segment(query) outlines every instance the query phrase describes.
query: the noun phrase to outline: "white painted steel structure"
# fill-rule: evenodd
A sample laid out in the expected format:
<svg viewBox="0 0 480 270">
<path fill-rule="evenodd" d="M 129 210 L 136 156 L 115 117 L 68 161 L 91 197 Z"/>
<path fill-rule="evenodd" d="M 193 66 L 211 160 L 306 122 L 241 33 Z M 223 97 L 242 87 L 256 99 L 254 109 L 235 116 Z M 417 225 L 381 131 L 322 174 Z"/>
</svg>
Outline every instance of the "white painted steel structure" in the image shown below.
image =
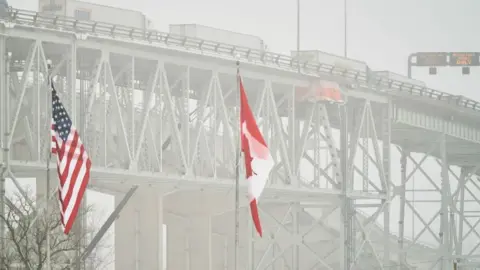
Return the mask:
<svg viewBox="0 0 480 270">
<path fill-rule="evenodd" d="M 0 119 L 2 179 L 31 176 L 44 181 L 47 153 L 49 144 L 48 89 L 45 82 L 48 58 L 55 64 L 52 71 L 61 98 L 68 108 L 93 160 L 91 188 L 121 197 L 133 186 L 139 186 L 115 222 L 116 269 L 162 269 L 162 239 L 167 236 L 167 269 L 233 269 L 233 188 L 235 168 L 234 160 L 238 111 L 235 78 L 235 59 L 239 59 L 249 99 L 277 163 L 261 201 L 262 217 L 266 231 L 264 239 L 259 239 L 252 234 L 246 207 L 242 209 L 241 269 L 416 269 L 452 269 L 454 260 L 464 270 L 480 265 L 478 245 L 467 242 L 478 233 L 480 204 L 473 189 L 478 188 L 477 171 L 480 160 L 480 105 L 474 101 L 364 72 L 313 62 L 299 63 L 287 56 L 161 33 L 63 17 L 56 17 L 13 9 L 0 27 Z M 344 89 L 349 99 L 346 106 L 297 102 L 295 89 L 320 79 L 337 81 Z M 405 212 L 408 208 L 423 227 L 410 241 L 406 237 Z M 426 219 L 425 207 L 416 210 L 421 200 L 435 202 L 426 212 L 436 212 L 432 218 Z M 418 239 L 426 231 L 432 233 L 430 247 L 423 246 Z M 411 181 L 432 184 L 430 189 L 410 189 Z M 434 171 L 426 169 L 421 165 L 429 159 L 439 163 Z M 161 223 L 168 225 L 168 235 L 162 235 Z M 423 196 L 413 204 L 411 193 Z M 417 160 L 415 153 L 424 153 L 425 157 Z M 392 170 L 399 163 L 402 170 Z M 439 218 L 439 226 L 431 225 Z"/>
</svg>

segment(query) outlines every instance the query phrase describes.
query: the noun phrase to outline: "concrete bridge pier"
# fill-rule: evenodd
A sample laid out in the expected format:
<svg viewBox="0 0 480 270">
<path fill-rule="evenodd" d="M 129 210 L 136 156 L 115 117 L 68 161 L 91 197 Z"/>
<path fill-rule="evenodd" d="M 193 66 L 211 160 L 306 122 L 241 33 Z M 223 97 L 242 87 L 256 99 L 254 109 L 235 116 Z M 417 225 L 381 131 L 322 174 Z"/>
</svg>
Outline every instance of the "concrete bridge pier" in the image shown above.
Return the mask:
<svg viewBox="0 0 480 270">
<path fill-rule="evenodd" d="M 215 214 L 223 211 L 230 206 L 225 200 L 227 196 L 213 192 L 199 191 L 182 191 L 168 196 L 165 202 L 165 209 L 169 209 L 165 222 L 167 225 L 167 248 L 168 246 L 167 259 L 168 269 L 203 270 L 215 270 L 225 269 L 226 260 L 225 253 L 225 237 L 215 233 L 215 229 L 212 227 Z"/>
<path fill-rule="evenodd" d="M 115 222 L 115 269 L 120 270 L 128 270 L 137 269 L 154 270 L 163 269 L 163 198 L 158 190 L 146 187 L 139 187 L 133 196 L 122 211 L 119 217 Z M 123 196 L 116 196 L 116 203 L 122 200 Z"/>
<path fill-rule="evenodd" d="M 167 269 L 187 269 L 189 255 L 187 249 L 189 239 L 186 233 L 186 224 L 183 218 L 177 216 L 173 216 L 169 214 L 165 221 L 166 221 L 167 229 Z"/>
<path fill-rule="evenodd" d="M 195 270 L 196 269 L 212 270 L 212 232 L 211 219 L 210 215 L 206 214 L 201 216 L 196 216 L 190 217 L 190 221 L 191 221 L 188 235 L 189 237 L 188 244 L 188 248 L 190 267 L 189 269 L 194 269 L 191 267 L 195 266 Z"/>
<path fill-rule="evenodd" d="M 167 226 L 167 237 L 171 240 L 167 242 L 167 255 L 168 269 L 203 270 L 216 270 L 225 269 L 226 263 L 226 241 L 225 237 L 214 232 L 212 226 L 212 216 L 209 214 L 184 217 L 176 217 L 172 215 L 166 220 Z"/>
</svg>

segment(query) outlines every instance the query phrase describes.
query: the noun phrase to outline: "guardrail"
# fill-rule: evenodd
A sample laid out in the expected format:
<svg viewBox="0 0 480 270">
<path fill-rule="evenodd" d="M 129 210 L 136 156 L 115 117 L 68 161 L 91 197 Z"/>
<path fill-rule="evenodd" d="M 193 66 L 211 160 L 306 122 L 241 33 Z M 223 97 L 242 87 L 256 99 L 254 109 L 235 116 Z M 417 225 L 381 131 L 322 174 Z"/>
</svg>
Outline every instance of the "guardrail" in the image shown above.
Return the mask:
<svg viewBox="0 0 480 270">
<path fill-rule="evenodd" d="M 270 52 L 257 50 L 226 44 L 151 30 L 111 24 L 102 22 L 79 20 L 70 17 L 60 16 L 26 10 L 10 9 L 6 17 L 0 19 L 0 21 L 7 22 L 12 24 L 53 29 L 74 34 L 87 34 L 93 36 L 123 39 L 146 42 L 146 44 L 160 44 L 170 47 L 186 48 L 190 53 L 192 49 L 199 52 L 235 59 L 239 58 L 244 61 L 278 68 L 289 71 L 296 72 L 300 69 L 302 74 L 313 76 L 326 75 L 333 75 L 340 76 L 363 87 L 383 92 L 394 90 L 416 96 L 452 103 L 457 106 L 480 111 L 480 103 L 462 96 L 452 95 L 436 90 L 382 77 L 375 76 L 369 71 L 354 70 L 343 67 L 339 67 L 319 62 L 299 61 L 289 56 Z"/>
</svg>

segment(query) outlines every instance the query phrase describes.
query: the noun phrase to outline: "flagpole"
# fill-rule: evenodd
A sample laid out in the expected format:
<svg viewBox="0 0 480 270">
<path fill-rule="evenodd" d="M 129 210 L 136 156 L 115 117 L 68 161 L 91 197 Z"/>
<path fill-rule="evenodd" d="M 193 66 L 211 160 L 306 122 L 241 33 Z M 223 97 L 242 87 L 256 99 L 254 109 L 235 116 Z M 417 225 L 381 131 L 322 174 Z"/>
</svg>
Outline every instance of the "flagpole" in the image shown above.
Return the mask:
<svg viewBox="0 0 480 270">
<path fill-rule="evenodd" d="M 46 166 L 46 191 L 45 195 L 46 205 L 46 227 L 47 225 L 46 232 L 46 243 L 47 247 L 46 252 L 46 262 L 47 270 L 51 270 L 51 260 L 50 237 L 50 227 L 49 220 L 50 216 L 49 207 L 50 182 L 50 167 L 51 153 L 51 149 L 49 148 L 47 157 Z M 51 91 L 49 96 L 51 97 L 52 93 L 51 94 L 52 89 L 53 79 L 51 76 L 51 61 L 49 60 L 47 61 L 48 75 L 48 84 Z M 46 103 L 51 105 L 49 106 L 47 105 L 48 114 L 51 120 L 52 105 L 51 98 Z M 50 134 L 51 126 L 47 125 L 49 127 L 48 134 Z M 51 139 L 49 135 L 49 142 Z"/>
<path fill-rule="evenodd" d="M 236 159 L 236 169 L 235 192 L 235 243 L 234 252 L 235 250 L 234 269 L 236 270 L 238 269 L 239 251 L 239 212 L 240 208 L 239 195 L 239 189 L 240 167 L 241 145 L 241 106 L 240 85 L 241 81 L 240 74 L 240 63 L 237 59 L 236 63 L 237 69 L 237 92 L 239 111 L 238 120 L 239 133 L 237 150 Z"/>
</svg>

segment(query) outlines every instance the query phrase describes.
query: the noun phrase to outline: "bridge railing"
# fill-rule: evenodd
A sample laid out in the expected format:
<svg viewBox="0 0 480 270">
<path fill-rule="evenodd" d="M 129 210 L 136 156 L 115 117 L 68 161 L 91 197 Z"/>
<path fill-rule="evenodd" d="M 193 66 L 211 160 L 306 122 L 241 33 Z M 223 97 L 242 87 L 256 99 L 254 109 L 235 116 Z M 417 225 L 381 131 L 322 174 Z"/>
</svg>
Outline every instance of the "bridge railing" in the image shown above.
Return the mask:
<svg viewBox="0 0 480 270">
<path fill-rule="evenodd" d="M 238 57 L 243 61 L 278 68 L 289 71 L 298 72 L 299 67 L 303 74 L 312 76 L 327 75 L 333 75 L 340 76 L 359 86 L 382 91 L 390 91 L 394 90 L 408 95 L 419 96 L 436 100 L 477 111 L 480 111 L 480 103 L 462 96 L 452 95 L 436 90 L 400 81 L 374 76 L 370 71 L 355 70 L 344 67 L 336 66 L 318 62 L 308 61 L 299 61 L 289 56 L 285 55 L 226 44 L 151 30 L 124 26 L 94 21 L 80 20 L 70 17 L 60 16 L 32 11 L 15 9 L 11 9 L 5 17 L 0 20 L 11 24 L 53 29 L 74 34 L 84 34 L 90 36 L 95 36 L 134 41 L 143 41 L 147 43 L 161 45 L 167 47 L 174 47 L 206 55 L 212 55 L 229 59 L 234 59 Z"/>
</svg>

